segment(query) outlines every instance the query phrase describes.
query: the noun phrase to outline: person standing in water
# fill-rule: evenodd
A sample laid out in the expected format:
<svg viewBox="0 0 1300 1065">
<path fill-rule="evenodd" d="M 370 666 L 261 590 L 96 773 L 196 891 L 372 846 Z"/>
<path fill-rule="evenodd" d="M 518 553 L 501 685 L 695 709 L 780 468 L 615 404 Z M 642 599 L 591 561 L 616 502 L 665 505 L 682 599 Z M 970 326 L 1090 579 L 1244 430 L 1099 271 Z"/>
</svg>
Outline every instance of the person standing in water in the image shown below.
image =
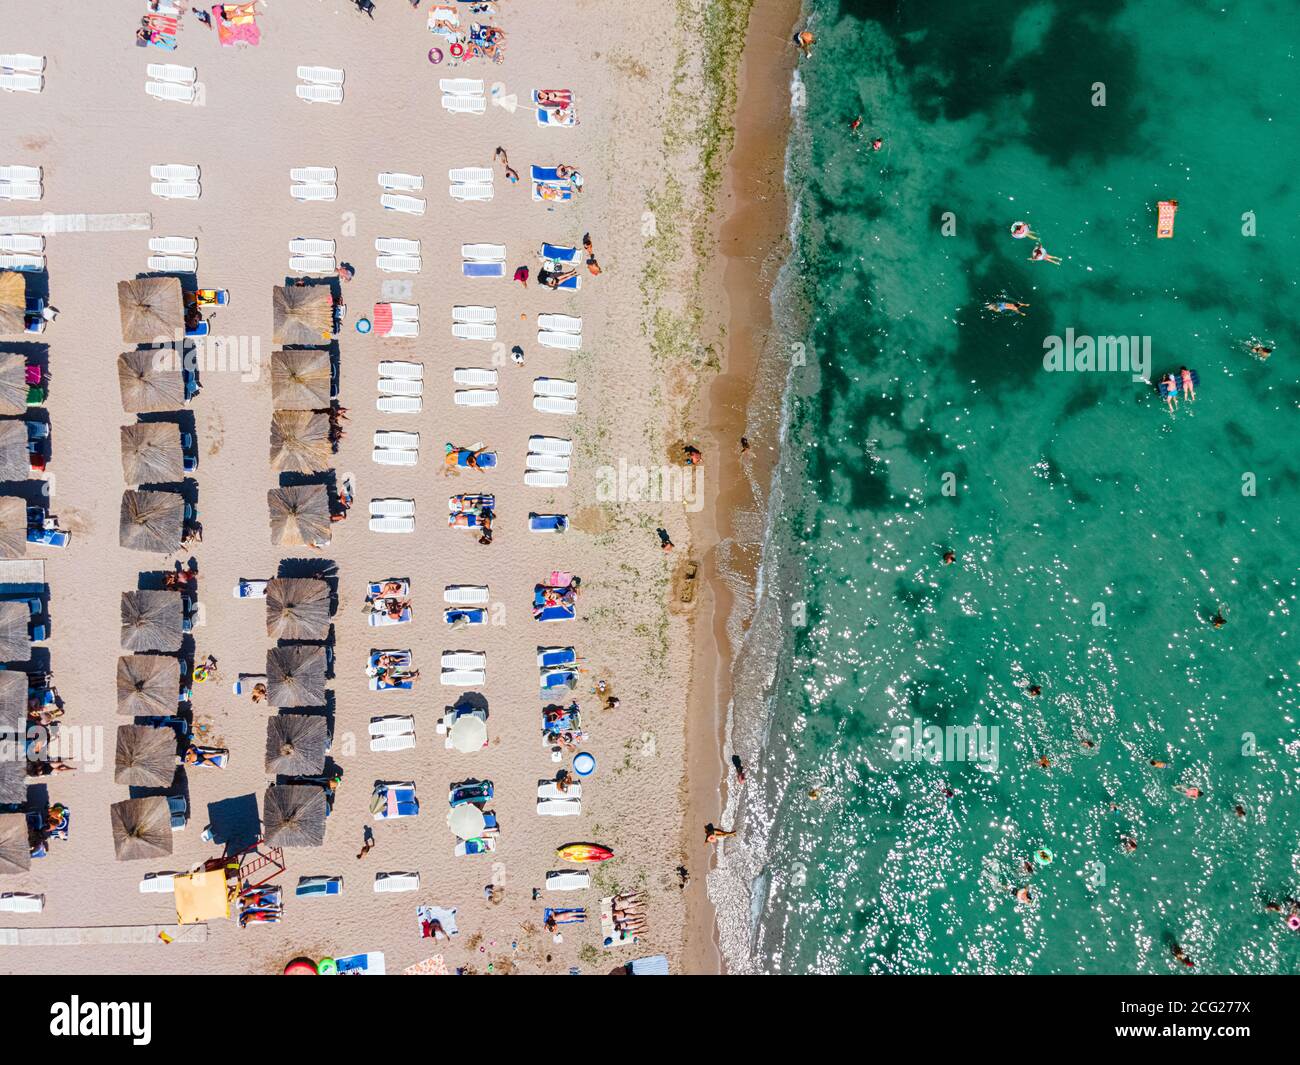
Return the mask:
<svg viewBox="0 0 1300 1065">
<path fill-rule="evenodd" d="M 804 58 L 810 58 L 812 53 L 812 49 L 816 39 L 814 34 L 810 31 L 806 29 L 795 34 L 793 39 L 795 44 L 800 48 L 803 54 Z"/>
</svg>

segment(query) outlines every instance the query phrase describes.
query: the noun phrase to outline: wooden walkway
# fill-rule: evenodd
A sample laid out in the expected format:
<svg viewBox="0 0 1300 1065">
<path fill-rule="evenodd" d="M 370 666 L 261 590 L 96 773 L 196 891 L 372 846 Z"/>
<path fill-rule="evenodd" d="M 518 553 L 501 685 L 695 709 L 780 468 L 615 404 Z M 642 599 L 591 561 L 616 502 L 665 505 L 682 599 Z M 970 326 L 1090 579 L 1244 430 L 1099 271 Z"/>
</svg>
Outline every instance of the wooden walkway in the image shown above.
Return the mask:
<svg viewBox="0 0 1300 1065">
<path fill-rule="evenodd" d="M 165 933 L 172 938 L 174 944 L 201 944 L 207 941 L 207 924 L 180 926 L 173 924 L 148 924 L 87 927 L 0 928 L 0 947 L 101 946 L 156 943 L 167 946 L 158 933 Z"/>
</svg>

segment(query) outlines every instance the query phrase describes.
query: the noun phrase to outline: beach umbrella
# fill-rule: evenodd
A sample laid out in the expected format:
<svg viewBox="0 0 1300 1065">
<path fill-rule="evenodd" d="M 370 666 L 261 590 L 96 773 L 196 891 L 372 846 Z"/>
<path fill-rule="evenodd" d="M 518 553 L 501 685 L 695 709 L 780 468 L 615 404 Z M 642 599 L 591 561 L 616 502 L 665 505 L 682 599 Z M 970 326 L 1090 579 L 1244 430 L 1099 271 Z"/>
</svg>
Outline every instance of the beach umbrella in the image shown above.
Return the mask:
<svg viewBox="0 0 1300 1065">
<path fill-rule="evenodd" d="M 120 431 L 124 479 L 128 484 L 161 483 L 180 481 L 185 475 L 179 429 L 175 424 L 154 422 L 123 426 Z"/>
<path fill-rule="evenodd" d="M 323 716 L 301 714 L 282 714 L 268 718 L 267 725 L 265 764 L 266 772 L 284 776 L 309 776 L 322 774 L 324 770 L 327 742 L 327 722 Z"/>
<path fill-rule="evenodd" d="M 329 352 L 318 350 L 294 350 L 290 351 L 273 351 L 271 358 L 272 401 L 274 409 L 311 409 L 329 406 L 332 396 L 332 370 Z"/>
<path fill-rule="evenodd" d="M 26 330 L 26 279 L 22 273 L 5 271 L 0 273 L 0 335 L 10 336 L 23 335 Z"/>
<path fill-rule="evenodd" d="M 333 337 L 334 303 L 332 291 L 328 285 L 286 285 L 273 288 L 273 343 L 278 344 L 316 346 L 327 344 Z"/>
<path fill-rule="evenodd" d="M 14 496 L 0 497 L 0 558 L 20 558 L 24 556 L 26 548 L 26 538 L 28 526 L 26 499 Z"/>
<path fill-rule="evenodd" d="M 29 388 L 26 378 L 27 370 L 27 358 L 23 353 L 0 353 L 0 415 L 21 415 L 26 413 Z"/>
<path fill-rule="evenodd" d="M 150 788 L 168 788 L 175 777 L 177 762 L 177 737 L 173 729 L 142 725 L 120 725 L 117 730 L 114 779 L 117 784 Z"/>
<path fill-rule="evenodd" d="M 485 722 L 474 714 L 463 714 L 453 722 L 449 736 L 454 749 L 463 753 L 470 753 L 481 750 L 487 740 L 487 727 Z"/>
<path fill-rule="evenodd" d="M 275 707 L 297 707 L 320 706 L 325 702 L 326 656 L 324 648 L 308 646 L 283 646 L 270 649 L 267 653 L 268 702 Z"/>
<path fill-rule="evenodd" d="M 0 760 L 0 806 L 21 805 L 26 802 L 26 762 L 24 758 L 13 757 L 20 749 L 18 737 L 5 740 L 1 746 L 9 748 Z"/>
<path fill-rule="evenodd" d="M 183 632 L 182 597 L 180 592 L 134 590 L 121 593 L 121 645 L 127 651 L 157 651 L 173 653 L 180 650 Z"/>
<path fill-rule="evenodd" d="M 0 734 L 15 734 L 24 733 L 27 727 L 28 691 L 29 680 L 26 674 L 16 670 L 1 670 L 0 675 Z"/>
<path fill-rule="evenodd" d="M 158 276 L 118 282 L 118 298 L 123 341 L 133 344 L 160 344 L 173 342 L 185 332 L 185 319 L 180 279 L 169 276 Z"/>
<path fill-rule="evenodd" d="M 331 592 L 328 582 L 315 578 L 273 578 L 266 583 L 266 622 L 268 635 L 278 640 L 324 640 L 328 635 L 330 623 Z"/>
<path fill-rule="evenodd" d="M 27 422 L 19 420 L 7 420 L 0 423 L 0 481 L 15 481 L 27 479 L 31 472 L 30 454 L 28 450 L 28 437 Z"/>
<path fill-rule="evenodd" d="M 126 655 L 118 658 L 116 684 L 118 713 L 130 716 L 168 716 L 176 713 L 180 686 L 179 662 L 175 658 L 159 655 Z"/>
<path fill-rule="evenodd" d="M 30 627 L 31 613 L 27 601 L 0 601 L 0 661 L 13 662 L 25 662 L 31 658 L 31 646 Z"/>
<path fill-rule="evenodd" d="M 185 386 L 173 351 L 160 349 L 131 351 L 119 355 L 117 362 L 122 405 L 125 411 L 132 414 L 175 410 L 183 406 L 185 401 Z"/>
<path fill-rule="evenodd" d="M 23 873 L 29 869 L 31 860 L 29 834 L 26 815 L 22 813 L 0 813 L 0 875 Z"/>
<path fill-rule="evenodd" d="M 263 828 L 265 841 L 272 846 L 320 846 L 324 842 L 327 807 L 325 790 L 318 786 L 296 785 L 272 785 L 265 790 L 263 802 Z"/>
<path fill-rule="evenodd" d="M 129 490 L 123 493 L 120 511 L 119 543 L 121 547 L 141 551 L 169 553 L 179 549 L 183 531 L 184 500 L 178 493 Z"/>
<path fill-rule="evenodd" d="M 170 812 L 166 797 L 156 796 L 147 798 L 130 799 L 111 804 L 110 811 L 113 839 L 116 857 L 120 861 L 162 857 L 170 855 L 173 849 L 173 837 Z"/>
<path fill-rule="evenodd" d="M 330 543 L 331 527 L 328 492 L 323 485 L 285 486 L 267 492 L 272 543 L 279 546 L 323 546 Z"/>
<path fill-rule="evenodd" d="M 454 835 L 461 839 L 466 840 L 479 837 L 484 829 L 486 822 L 482 811 L 476 806 L 472 804 L 464 804 L 450 809 L 447 819 L 448 825 Z"/>
<path fill-rule="evenodd" d="M 275 473 L 319 473 L 329 469 L 332 463 L 332 446 L 329 440 L 330 423 L 327 414 L 298 410 L 275 410 L 272 415 L 270 435 L 270 464 Z"/>
</svg>

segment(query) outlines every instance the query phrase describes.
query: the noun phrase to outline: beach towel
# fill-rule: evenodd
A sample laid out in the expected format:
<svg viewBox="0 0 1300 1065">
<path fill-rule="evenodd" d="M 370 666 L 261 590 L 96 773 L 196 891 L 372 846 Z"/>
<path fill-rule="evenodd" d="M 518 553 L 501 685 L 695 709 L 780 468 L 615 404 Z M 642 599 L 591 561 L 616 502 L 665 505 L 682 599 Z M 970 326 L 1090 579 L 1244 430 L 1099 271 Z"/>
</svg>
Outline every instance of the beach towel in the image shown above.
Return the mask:
<svg viewBox="0 0 1300 1065">
<path fill-rule="evenodd" d="M 220 45 L 232 47 L 241 43 L 256 47 L 260 42 L 260 31 L 256 23 L 256 3 L 238 5 L 228 4 L 215 5 L 212 9 L 212 13 L 216 20 L 216 26 Z"/>
<path fill-rule="evenodd" d="M 443 931 L 450 936 L 458 933 L 456 922 L 457 908 L 445 908 L 425 905 L 416 907 L 417 924 L 421 938 L 434 938 L 431 926 L 433 921 L 439 922 Z"/>
<path fill-rule="evenodd" d="M 403 970 L 403 975 L 450 975 L 442 955 L 436 955 L 412 965 Z"/>
<path fill-rule="evenodd" d="M 585 908 L 544 908 L 544 924 L 554 917 L 555 924 L 568 924 L 585 923 Z"/>
</svg>

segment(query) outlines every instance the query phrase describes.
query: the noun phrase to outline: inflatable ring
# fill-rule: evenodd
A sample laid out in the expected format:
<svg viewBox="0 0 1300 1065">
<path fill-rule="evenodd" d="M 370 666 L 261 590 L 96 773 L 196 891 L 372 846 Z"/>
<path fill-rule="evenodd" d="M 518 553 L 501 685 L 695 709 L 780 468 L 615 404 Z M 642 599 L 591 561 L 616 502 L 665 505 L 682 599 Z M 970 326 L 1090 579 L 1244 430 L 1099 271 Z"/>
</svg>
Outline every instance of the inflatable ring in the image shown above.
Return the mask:
<svg viewBox="0 0 1300 1065">
<path fill-rule="evenodd" d="M 309 959 L 304 957 L 300 957 L 294 959 L 287 964 L 283 971 L 283 975 L 318 975 L 317 965 Z"/>
<path fill-rule="evenodd" d="M 449 52 L 452 57 L 458 59 L 464 58 L 467 50 L 462 42 L 452 42 L 449 46 Z"/>
<path fill-rule="evenodd" d="M 365 317 L 360 317 L 355 324 L 356 331 L 362 334 L 366 334 L 370 332 L 372 327 L 370 320 Z"/>
<path fill-rule="evenodd" d="M 1050 865 L 1054 859 L 1054 855 L 1048 848 L 1040 848 L 1035 851 L 1035 856 L 1041 865 Z"/>
<path fill-rule="evenodd" d="M 428 53 L 428 58 L 430 63 L 436 65 L 441 63 L 443 59 L 443 53 L 440 49 L 435 47 L 430 49 Z"/>
<path fill-rule="evenodd" d="M 581 777 L 586 777 L 595 771 L 596 764 L 596 760 L 590 753 L 582 752 L 574 756 L 572 764 L 574 772 Z"/>
<path fill-rule="evenodd" d="M 1288 928 L 1294 931 L 1300 931 L 1300 915 L 1296 914 L 1292 914 L 1287 918 L 1286 923 Z"/>
<path fill-rule="evenodd" d="M 326 957 L 321 959 L 317 964 L 316 969 L 319 975 L 337 975 L 337 964 L 333 958 Z"/>
</svg>

